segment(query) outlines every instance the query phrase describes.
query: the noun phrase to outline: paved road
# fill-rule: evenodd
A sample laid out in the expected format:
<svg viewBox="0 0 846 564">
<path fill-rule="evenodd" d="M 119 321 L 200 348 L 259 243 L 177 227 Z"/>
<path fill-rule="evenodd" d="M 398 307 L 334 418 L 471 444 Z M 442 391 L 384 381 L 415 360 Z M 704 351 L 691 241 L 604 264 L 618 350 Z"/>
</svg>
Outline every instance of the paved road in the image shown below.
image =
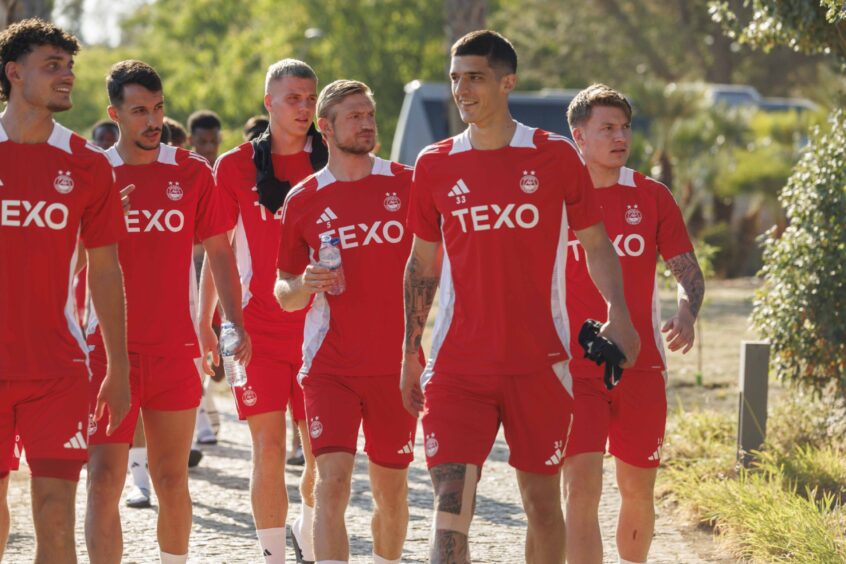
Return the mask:
<svg viewBox="0 0 846 564">
<path fill-rule="evenodd" d="M 223 421 L 220 444 L 205 448 L 206 456 L 199 467 L 190 471 L 190 484 L 194 505 L 194 525 L 190 544 L 191 562 L 226 563 L 261 562 L 250 510 L 248 491 L 250 448 L 247 426 L 237 420 L 231 399 L 220 395 L 217 402 Z M 522 542 L 526 524 L 513 472 L 507 464 L 507 448 L 501 435 L 484 470 L 478 493 L 477 514 L 471 530 L 473 559 L 477 562 L 523 562 Z M 688 563 L 713 562 L 714 547 L 706 536 L 679 529 L 672 515 L 664 509 L 659 517 L 650 563 Z M 428 475 L 422 463 L 423 455 L 419 431 L 415 462 L 410 469 L 410 524 L 403 562 L 425 562 L 432 498 Z M 369 516 L 372 505 L 369 489 L 366 458 L 359 453 L 353 480 L 351 503 L 347 516 L 353 562 L 368 562 L 371 551 Z M 12 531 L 4 562 L 31 562 L 34 545 L 29 500 L 28 471 L 12 474 L 9 496 L 12 517 Z M 126 562 L 158 562 L 155 535 L 155 508 L 144 510 L 122 508 L 121 513 L 124 526 Z M 605 471 L 605 492 L 601 517 L 607 562 L 617 563 L 613 534 L 619 498 L 613 482 L 613 467 L 607 459 Z M 82 530 L 84 499 L 82 484 L 77 501 L 77 541 L 82 563 L 87 561 Z M 285 473 L 292 506 L 300 501 L 296 485 L 300 468 L 292 467 Z M 288 562 L 294 562 L 293 552 L 289 549 Z"/>
</svg>

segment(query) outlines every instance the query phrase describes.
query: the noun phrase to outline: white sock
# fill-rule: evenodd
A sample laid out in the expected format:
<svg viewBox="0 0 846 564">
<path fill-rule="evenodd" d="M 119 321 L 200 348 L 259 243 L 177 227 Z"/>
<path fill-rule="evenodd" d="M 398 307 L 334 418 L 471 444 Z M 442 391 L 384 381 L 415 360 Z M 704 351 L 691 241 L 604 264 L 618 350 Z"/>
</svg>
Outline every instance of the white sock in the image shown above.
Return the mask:
<svg viewBox="0 0 846 564">
<path fill-rule="evenodd" d="M 642 563 L 631 561 L 624 559 L 621 557 L 619 557 L 619 564 L 647 564 L 646 560 Z"/>
<path fill-rule="evenodd" d="M 214 400 L 213 390 L 208 389 L 213 383 L 210 378 L 206 386 L 206 392 L 202 399 L 207 416 L 209 420 L 210 426 L 217 437 L 220 427 L 220 416 Z"/>
<path fill-rule="evenodd" d="M 196 432 L 197 436 L 214 434 L 208 414 L 202 402 L 198 410 L 196 421 Z"/>
<path fill-rule="evenodd" d="M 298 544 L 302 552 L 303 560 L 308 561 L 315 561 L 316 559 L 314 552 L 313 531 L 314 508 L 307 505 L 303 502 L 301 505 L 301 512 L 292 525 L 292 533 L 296 538 Z"/>
<path fill-rule="evenodd" d="M 261 550 L 266 564 L 285 564 L 286 532 L 284 527 L 277 528 L 271 528 L 256 530 Z"/>
<path fill-rule="evenodd" d="M 151 490 L 148 470 L 147 455 L 147 451 L 146 447 L 134 447 L 129 449 L 128 464 L 130 473 L 134 484 L 139 488 L 149 494 Z"/>
<path fill-rule="evenodd" d="M 384 558 L 374 553 L 373 554 L 373 564 L 398 564 L 401 562 L 401 558 L 394 559 L 390 559 Z"/>
<path fill-rule="evenodd" d="M 176 555 L 160 551 L 160 560 L 161 564 L 186 564 L 188 559 L 188 554 Z"/>
</svg>

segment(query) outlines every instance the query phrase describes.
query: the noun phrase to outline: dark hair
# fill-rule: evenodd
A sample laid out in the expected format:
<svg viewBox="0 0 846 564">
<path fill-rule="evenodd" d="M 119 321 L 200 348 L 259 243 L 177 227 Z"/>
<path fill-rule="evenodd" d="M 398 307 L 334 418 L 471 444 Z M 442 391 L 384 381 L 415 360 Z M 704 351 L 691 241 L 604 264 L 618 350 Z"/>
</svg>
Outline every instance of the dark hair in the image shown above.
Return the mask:
<svg viewBox="0 0 846 564">
<path fill-rule="evenodd" d="M 210 110 L 198 110 L 190 115 L 187 122 L 188 131 L 193 135 L 197 129 L 222 129 L 222 124 L 220 119 L 216 113 Z"/>
<path fill-rule="evenodd" d="M 589 120 L 593 108 L 597 106 L 614 107 L 621 109 L 630 122 L 632 118 L 632 108 L 628 100 L 619 92 L 603 84 L 596 83 L 579 92 L 570 103 L 567 112 L 568 123 L 571 129 L 582 125 Z"/>
<path fill-rule="evenodd" d="M 256 115 L 249 118 L 245 123 L 243 129 L 243 136 L 245 141 L 251 141 L 259 136 L 266 131 L 269 125 L 269 119 L 263 115 Z"/>
<path fill-rule="evenodd" d="M 167 145 L 170 145 L 171 139 L 171 130 L 167 123 L 163 123 L 161 130 L 160 139 L 160 143 Z"/>
<path fill-rule="evenodd" d="M 76 38 L 53 24 L 37 18 L 30 18 L 13 24 L 0 33 L 0 100 L 8 100 L 11 92 L 11 84 L 5 73 L 5 67 L 8 62 L 16 62 L 30 53 L 35 47 L 50 45 L 58 48 L 73 56 L 79 51 L 80 45 Z"/>
<path fill-rule="evenodd" d="M 162 124 L 168 127 L 169 133 L 169 137 L 168 141 L 162 141 L 163 143 L 181 147 L 186 143 L 188 137 L 186 129 L 177 121 L 171 117 L 165 116 Z"/>
<path fill-rule="evenodd" d="M 124 87 L 131 84 L 137 84 L 152 92 L 159 92 L 163 90 L 161 79 L 158 74 L 149 64 L 136 60 L 126 60 L 117 63 L 112 66 L 106 79 L 109 100 L 112 105 L 117 106 L 123 102 Z"/>
<path fill-rule="evenodd" d="M 512 74 L 517 72 L 517 54 L 512 44 L 503 36 L 495 31 L 487 30 L 478 30 L 469 33 L 460 38 L 451 48 L 451 57 L 473 55 L 486 57 L 489 65 L 494 69 L 502 74 Z"/>
<path fill-rule="evenodd" d="M 92 138 L 95 138 L 99 129 L 104 128 L 108 128 L 113 130 L 116 135 L 119 134 L 119 129 L 116 123 L 110 120 L 104 119 L 99 121 L 94 124 L 91 130 L 91 134 Z"/>
</svg>

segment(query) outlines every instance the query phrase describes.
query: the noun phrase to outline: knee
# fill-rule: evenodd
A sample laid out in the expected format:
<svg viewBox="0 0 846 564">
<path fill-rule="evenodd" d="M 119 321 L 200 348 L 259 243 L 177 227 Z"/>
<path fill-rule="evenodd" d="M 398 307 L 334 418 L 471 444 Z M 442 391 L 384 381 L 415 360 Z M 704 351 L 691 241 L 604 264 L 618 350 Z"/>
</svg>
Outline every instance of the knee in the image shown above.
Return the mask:
<svg viewBox="0 0 846 564">
<path fill-rule="evenodd" d="M 654 495 L 654 481 L 649 479 L 643 479 L 643 477 L 630 478 L 618 476 L 618 486 L 621 498 L 625 502 L 652 506 Z"/>
<path fill-rule="evenodd" d="M 318 475 L 317 481 L 315 485 L 315 493 L 319 504 L 326 508 L 339 508 L 345 506 L 350 493 L 350 476 L 341 472 L 325 472 Z"/>
<path fill-rule="evenodd" d="M 187 466 L 185 471 L 171 470 L 161 470 L 152 475 L 151 474 L 157 495 L 162 500 L 166 500 L 171 499 L 188 494 L 188 487 Z"/>
<path fill-rule="evenodd" d="M 560 501 L 549 496 L 531 495 L 524 496 L 524 508 L 528 519 L 537 524 L 554 524 L 560 521 L 563 522 L 563 513 L 561 507 Z"/>
<path fill-rule="evenodd" d="M 602 483 L 594 484 L 586 481 L 584 482 L 566 482 L 564 495 L 566 506 L 571 509 L 577 509 L 581 512 L 592 511 L 596 513 L 601 496 L 602 490 Z"/>
<path fill-rule="evenodd" d="M 280 433 L 260 433 L 253 437 L 253 456 L 254 464 L 259 468 L 271 466 L 277 466 L 281 467 L 284 463 L 286 448 L 284 438 Z"/>
<path fill-rule="evenodd" d="M 400 516 L 408 511 L 408 490 L 406 482 L 389 487 L 380 487 L 372 491 L 374 502 L 379 511 L 388 516 Z"/>
</svg>

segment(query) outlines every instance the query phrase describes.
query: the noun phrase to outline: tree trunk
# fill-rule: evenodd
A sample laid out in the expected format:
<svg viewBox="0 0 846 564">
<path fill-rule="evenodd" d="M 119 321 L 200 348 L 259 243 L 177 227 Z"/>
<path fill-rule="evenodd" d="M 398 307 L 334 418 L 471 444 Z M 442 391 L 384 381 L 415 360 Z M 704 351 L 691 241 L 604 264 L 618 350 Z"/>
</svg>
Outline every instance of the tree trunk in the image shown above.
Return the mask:
<svg viewBox="0 0 846 564">
<path fill-rule="evenodd" d="M 487 9 L 487 0 L 445 0 L 445 34 L 447 41 L 447 47 L 449 51 L 455 42 L 469 32 L 485 28 Z M 450 96 L 446 101 L 446 112 L 448 119 L 448 129 L 450 135 L 457 135 L 465 128 L 457 109 Z"/>
<path fill-rule="evenodd" d="M 45 20 L 50 20 L 54 4 L 53 0 L 0 0 L 0 24 L 3 30 L 14 22 L 34 17 L 38 17 Z"/>
</svg>

